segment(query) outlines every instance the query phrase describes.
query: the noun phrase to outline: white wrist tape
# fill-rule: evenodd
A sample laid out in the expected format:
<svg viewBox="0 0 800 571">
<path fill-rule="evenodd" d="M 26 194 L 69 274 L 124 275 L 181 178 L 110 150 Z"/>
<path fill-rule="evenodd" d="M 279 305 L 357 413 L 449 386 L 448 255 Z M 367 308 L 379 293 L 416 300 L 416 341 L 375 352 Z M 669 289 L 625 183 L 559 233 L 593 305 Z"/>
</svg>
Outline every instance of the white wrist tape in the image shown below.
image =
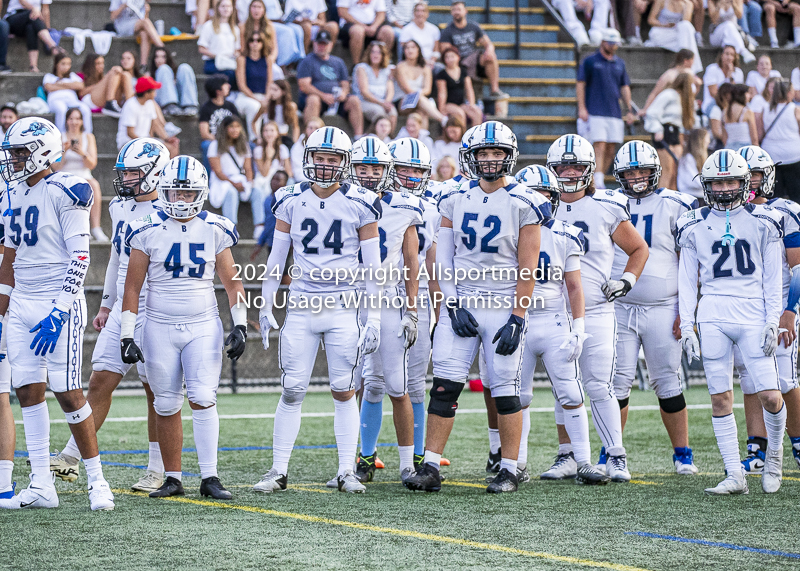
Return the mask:
<svg viewBox="0 0 800 571">
<path fill-rule="evenodd" d="M 131 311 L 127 310 L 122 312 L 121 319 L 121 330 L 120 339 L 133 338 L 137 319 L 137 315 Z"/>
<path fill-rule="evenodd" d="M 13 287 L 9 285 L 5 284 L 0 284 L 0 295 L 5 295 L 10 297 L 11 294 L 13 290 Z"/>
<path fill-rule="evenodd" d="M 628 282 L 633 286 L 634 286 L 637 281 L 636 275 L 630 272 L 624 272 L 620 279 L 622 279 Z"/>
<path fill-rule="evenodd" d="M 247 327 L 247 308 L 245 304 L 241 301 L 230 308 L 231 312 L 232 320 L 235 327 L 241 325 Z"/>
</svg>

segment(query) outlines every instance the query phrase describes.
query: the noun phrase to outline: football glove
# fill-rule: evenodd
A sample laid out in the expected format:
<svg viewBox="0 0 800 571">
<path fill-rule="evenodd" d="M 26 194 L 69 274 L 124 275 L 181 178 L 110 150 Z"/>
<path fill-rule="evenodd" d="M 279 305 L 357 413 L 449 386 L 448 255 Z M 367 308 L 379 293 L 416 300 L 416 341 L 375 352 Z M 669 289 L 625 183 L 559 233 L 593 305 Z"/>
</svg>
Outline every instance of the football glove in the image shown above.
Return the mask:
<svg viewBox="0 0 800 571">
<path fill-rule="evenodd" d="M 242 325 L 236 325 L 232 330 L 226 339 L 225 346 L 231 345 L 227 352 L 227 354 L 230 359 L 234 361 L 238 359 L 244 353 L 246 340 L 246 326 Z"/>
<path fill-rule="evenodd" d="M 364 355 L 370 354 L 376 351 L 380 344 L 380 325 L 372 322 L 368 321 L 362 330 L 358 341 L 358 345 Z"/>
<path fill-rule="evenodd" d="M 30 330 L 30 333 L 36 333 L 29 349 L 35 349 L 35 356 L 43 355 L 47 352 L 53 353 L 63 326 L 69 318 L 69 313 L 60 310 L 54 307 L 50 314 Z"/>
<path fill-rule="evenodd" d="M 684 351 L 690 364 L 695 360 L 700 360 L 700 344 L 696 334 L 693 330 L 682 331 L 681 345 Z"/>
<path fill-rule="evenodd" d="M 579 358 L 582 352 L 582 348 L 585 340 L 592 336 L 585 333 L 584 326 L 584 318 L 576 318 L 573 322 L 573 327 L 565 341 L 559 346 L 559 349 L 567 351 L 567 358 L 568 362 L 573 362 Z"/>
<path fill-rule="evenodd" d="M 609 280 L 601 286 L 601 290 L 605 296 L 607 301 L 611 302 L 626 295 L 632 288 L 635 283 L 635 276 L 629 272 L 625 272 L 619 280 Z"/>
<path fill-rule="evenodd" d="M 269 335 L 270 329 L 279 329 L 278 324 L 271 310 L 262 310 L 259 315 L 259 319 L 262 341 L 265 350 L 269 349 Z"/>
<path fill-rule="evenodd" d="M 121 338 L 121 357 L 123 362 L 127 364 L 133 364 L 139 361 L 143 363 L 145 362 L 142 351 L 136 344 L 133 338 Z"/>
<path fill-rule="evenodd" d="M 451 322 L 452 327 L 455 333 L 460 337 L 474 337 L 478 335 L 478 323 L 469 311 L 463 308 L 457 307 L 453 308 L 449 307 L 447 309 Z"/>
<path fill-rule="evenodd" d="M 769 357 L 773 355 L 777 347 L 778 341 L 778 325 L 773 323 L 767 323 L 764 327 L 761 334 L 761 347 L 765 355 Z"/>
<path fill-rule="evenodd" d="M 512 355 L 518 348 L 521 336 L 524 326 L 524 319 L 512 314 L 505 325 L 498 330 L 493 339 L 492 343 L 498 342 L 496 349 L 496 353 L 500 355 Z"/>
<path fill-rule="evenodd" d="M 418 335 L 418 317 L 416 312 L 412 312 L 406 311 L 401 321 L 397 336 L 397 338 L 405 336 L 404 343 L 404 348 L 407 349 L 411 347 L 416 342 Z"/>
</svg>

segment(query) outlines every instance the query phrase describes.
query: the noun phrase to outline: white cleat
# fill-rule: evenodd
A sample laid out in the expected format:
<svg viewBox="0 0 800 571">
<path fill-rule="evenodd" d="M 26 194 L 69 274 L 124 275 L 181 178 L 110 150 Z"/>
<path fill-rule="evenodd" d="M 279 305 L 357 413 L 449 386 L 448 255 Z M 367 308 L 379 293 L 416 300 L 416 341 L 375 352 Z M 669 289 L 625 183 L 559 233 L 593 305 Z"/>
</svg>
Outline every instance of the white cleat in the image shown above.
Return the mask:
<svg viewBox="0 0 800 571">
<path fill-rule="evenodd" d="M 559 480 L 575 478 L 577 474 L 577 464 L 571 451 L 567 454 L 558 455 L 553 464 L 549 469 L 540 475 L 540 479 L 547 480 Z"/>
<path fill-rule="evenodd" d="M 164 484 L 164 474 L 148 470 L 139 480 L 138 482 L 131 487 L 132 490 L 149 493 L 157 490 Z"/>
<path fill-rule="evenodd" d="M 259 482 L 253 486 L 253 490 L 256 491 L 266 493 L 271 493 L 275 491 L 285 491 L 287 486 L 287 476 L 279 473 L 278 471 L 273 468 L 263 476 Z"/>
<path fill-rule="evenodd" d="M 104 479 L 100 479 L 93 482 L 88 488 L 91 510 L 94 511 L 111 511 L 115 509 L 114 498 L 109 485 Z"/>
<path fill-rule="evenodd" d="M 631 478 L 627 465 L 626 455 L 613 456 L 609 455 L 606 467 L 606 475 L 610 478 L 612 482 L 618 482 L 625 483 L 630 482 Z"/>
<path fill-rule="evenodd" d="M 53 482 L 54 478 L 52 475 L 49 482 L 42 486 L 34 480 L 33 476 L 31 476 L 31 481 L 28 487 L 15 496 L 5 499 L 0 499 L 0 509 L 26 509 L 49 508 L 57 508 L 59 505 L 59 500 Z"/>
<path fill-rule="evenodd" d="M 782 480 L 783 452 L 783 445 L 776 449 L 767 448 L 764 466 L 762 473 L 762 490 L 766 493 L 775 493 L 780 489 Z"/>
<path fill-rule="evenodd" d="M 57 477 L 64 481 L 73 482 L 78 479 L 80 470 L 80 460 L 76 458 L 66 455 L 56 450 L 54 454 L 50 455 L 50 470 Z"/>
<path fill-rule="evenodd" d="M 684 464 L 677 460 L 676 459 L 675 464 L 676 473 L 679 475 L 694 475 L 698 474 L 699 470 L 693 463 L 689 464 Z"/>
<path fill-rule="evenodd" d="M 338 476 L 335 477 L 326 482 L 326 486 L 327 488 L 338 489 Z"/>
<path fill-rule="evenodd" d="M 714 487 L 705 489 L 705 493 L 709 495 L 732 495 L 749 494 L 749 488 L 743 471 L 741 471 L 736 474 L 729 474 L 724 480 Z"/>
<path fill-rule="evenodd" d="M 353 493 L 363 493 L 366 491 L 366 487 L 360 482 L 358 480 L 352 471 L 349 471 L 343 475 L 337 477 L 338 483 L 338 488 L 340 492 Z"/>
</svg>

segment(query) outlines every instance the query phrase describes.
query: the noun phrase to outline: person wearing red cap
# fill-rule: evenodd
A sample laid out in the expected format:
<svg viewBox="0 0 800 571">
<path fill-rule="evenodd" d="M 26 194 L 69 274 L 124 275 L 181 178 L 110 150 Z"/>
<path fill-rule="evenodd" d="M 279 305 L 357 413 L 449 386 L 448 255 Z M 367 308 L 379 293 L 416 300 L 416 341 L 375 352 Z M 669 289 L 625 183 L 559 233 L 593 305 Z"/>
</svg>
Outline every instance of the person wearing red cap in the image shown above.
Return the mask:
<svg viewBox="0 0 800 571">
<path fill-rule="evenodd" d="M 128 99 L 123 106 L 119 120 L 116 141 L 119 149 L 132 139 L 143 137 L 156 137 L 165 142 L 171 156 L 179 155 L 179 140 L 175 137 L 169 137 L 164 129 L 166 123 L 162 111 L 155 101 L 156 91 L 161 88 L 161 84 L 148 76 L 141 76 L 137 81 L 135 88 L 136 96 Z"/>
</svg>

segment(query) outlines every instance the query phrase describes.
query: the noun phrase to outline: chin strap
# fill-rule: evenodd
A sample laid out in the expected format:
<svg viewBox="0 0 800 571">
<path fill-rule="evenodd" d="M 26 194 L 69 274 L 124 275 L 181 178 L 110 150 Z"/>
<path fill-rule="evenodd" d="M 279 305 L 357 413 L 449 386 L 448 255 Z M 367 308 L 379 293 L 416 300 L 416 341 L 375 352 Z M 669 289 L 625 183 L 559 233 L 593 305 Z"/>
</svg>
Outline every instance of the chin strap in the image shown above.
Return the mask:
<svg viewBox="0 0 800 571">
<path fill-rule="evenodd" d="M 735 236 L 731 233 L 730 214 L 730 209 L 726 209 L 726 227 L 725 232 L 722 237 L 722 245 L 725 246 L 733 245 L 735 241 Z"/>
</svg>

